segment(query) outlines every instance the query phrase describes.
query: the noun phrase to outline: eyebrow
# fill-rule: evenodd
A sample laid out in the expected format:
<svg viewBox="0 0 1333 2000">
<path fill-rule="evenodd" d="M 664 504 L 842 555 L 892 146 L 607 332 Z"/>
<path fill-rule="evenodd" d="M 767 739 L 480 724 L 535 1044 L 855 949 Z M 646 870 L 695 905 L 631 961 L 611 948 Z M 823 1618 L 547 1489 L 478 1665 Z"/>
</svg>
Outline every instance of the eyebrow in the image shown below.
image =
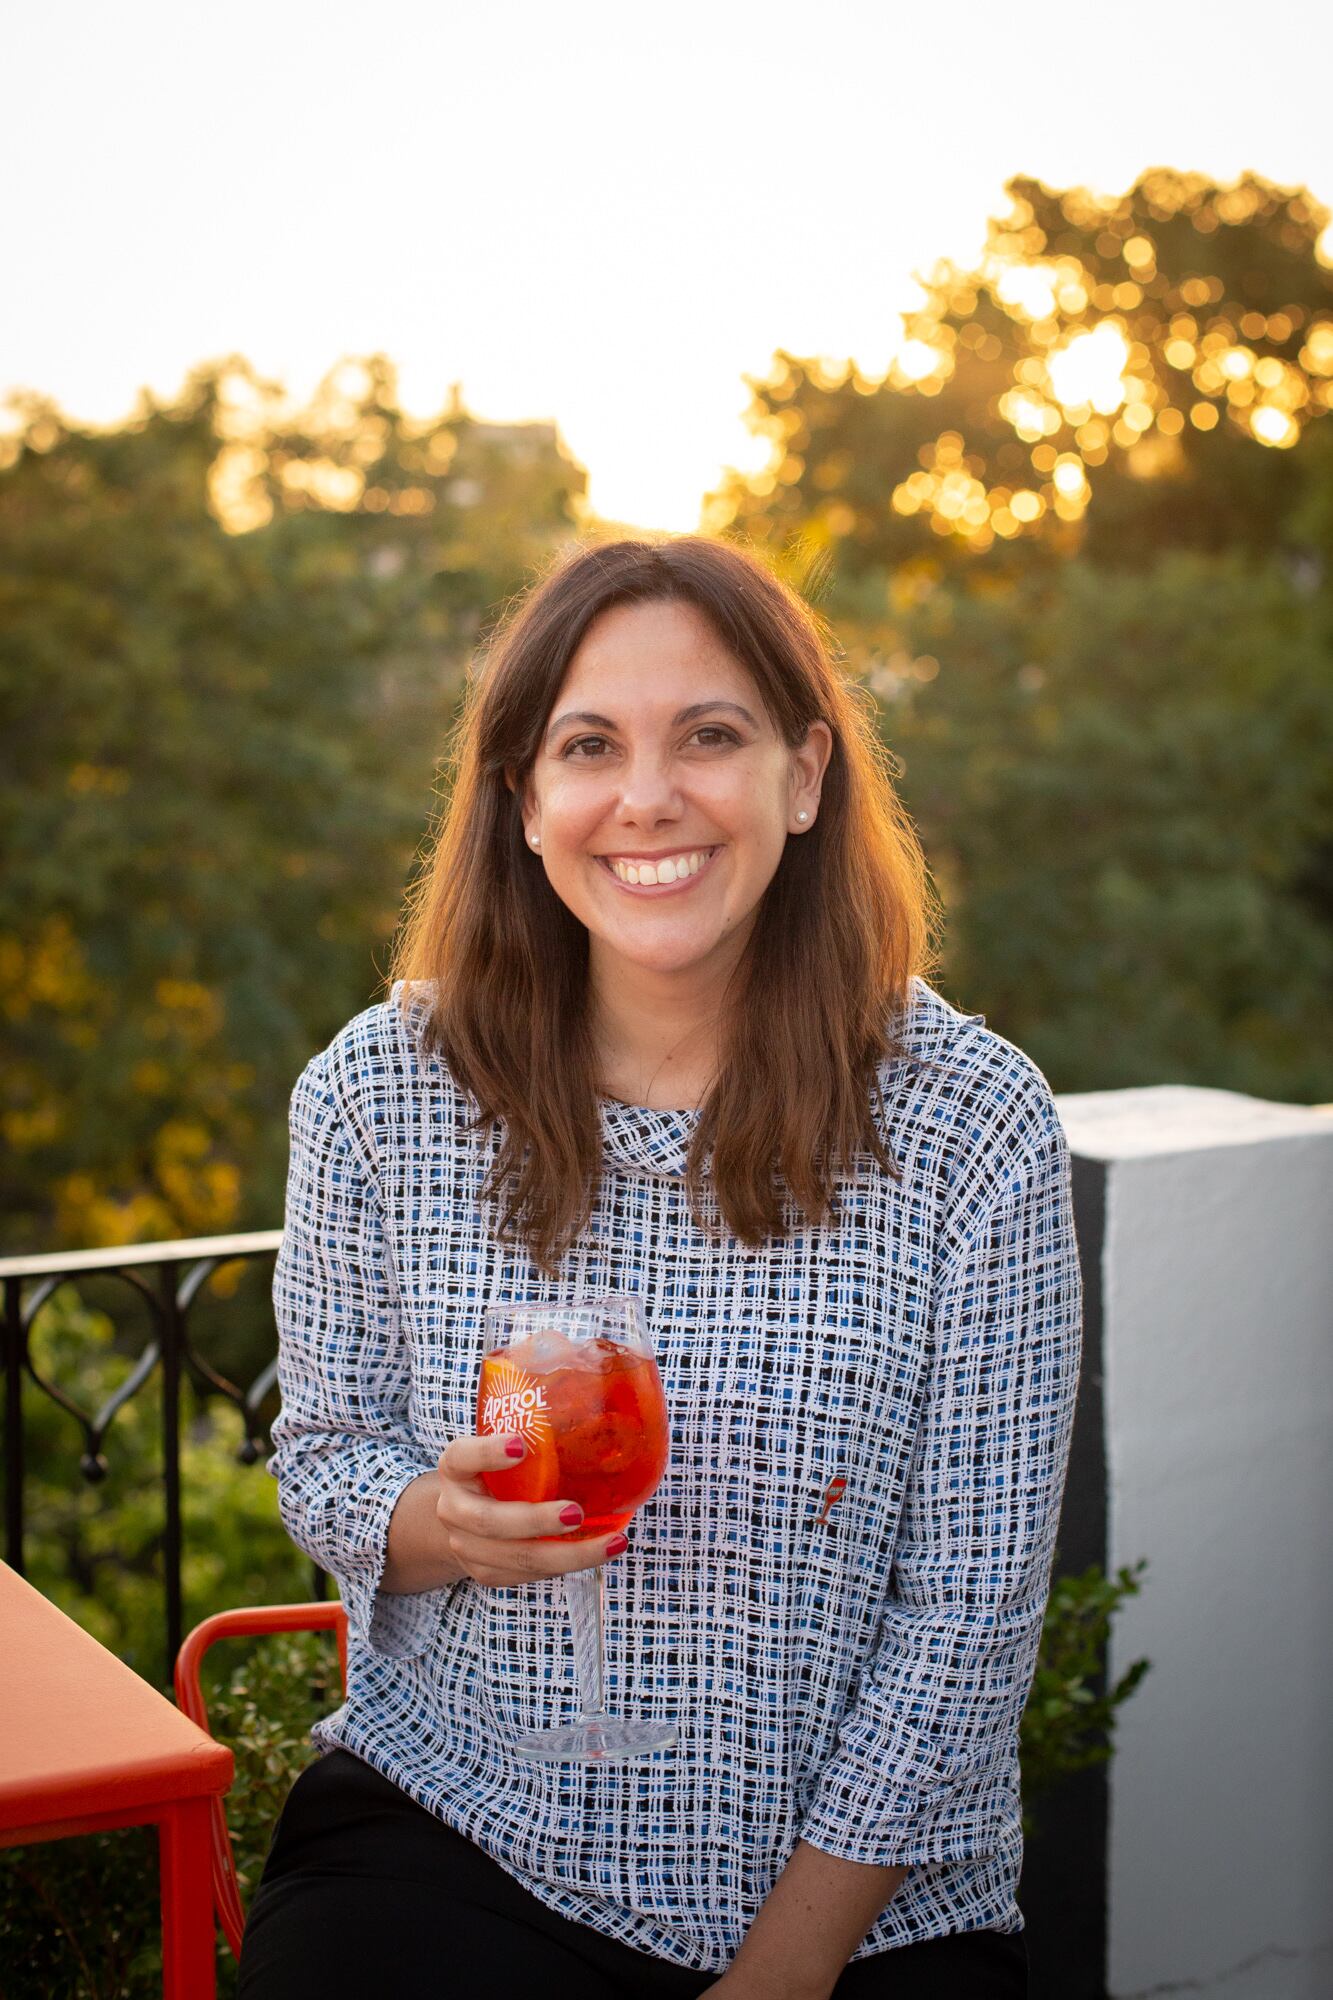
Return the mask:
<svg viewBox="0 0 1333 2000">
<path fill-rule="evenodd" d="M 710 713 L 722 711 L 736 715 L 756 729 L 760 726 L 749 710 L 737 703 L 721 700 L 694 704 L 678 712 L 672 720 L 672 728 Z M 613 720 L 597 713 L 586 711 L 571 711 L 556 719 L 548 730 L 545 740 L 548 745 L 561 729 L 570 724 L 581 724 L 613 730 L 617 727 Z"/>
</svg>

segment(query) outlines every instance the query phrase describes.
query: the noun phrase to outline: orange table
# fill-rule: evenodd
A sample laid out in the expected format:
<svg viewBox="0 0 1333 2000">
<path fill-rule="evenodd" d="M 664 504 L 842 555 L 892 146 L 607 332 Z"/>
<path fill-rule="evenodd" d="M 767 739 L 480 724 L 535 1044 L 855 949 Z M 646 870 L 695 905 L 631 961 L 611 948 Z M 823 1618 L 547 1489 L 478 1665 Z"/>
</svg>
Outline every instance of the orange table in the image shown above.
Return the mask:
<svg viewBox="0 0 1333 2000">
<path fill-rule="evenodd" d="M 163 1696 L 0 1561 L 0 1848 L 126 1826 L 156 1823 L 159 1833 L 164 1985 L 166 2000 L 212 2000 L 215 1994 L 214 1925 L 210 1872 L 210 1799 L 227 1791 L 233 1777 L 233 1754 L 186 1718 Z"/>
</svg>

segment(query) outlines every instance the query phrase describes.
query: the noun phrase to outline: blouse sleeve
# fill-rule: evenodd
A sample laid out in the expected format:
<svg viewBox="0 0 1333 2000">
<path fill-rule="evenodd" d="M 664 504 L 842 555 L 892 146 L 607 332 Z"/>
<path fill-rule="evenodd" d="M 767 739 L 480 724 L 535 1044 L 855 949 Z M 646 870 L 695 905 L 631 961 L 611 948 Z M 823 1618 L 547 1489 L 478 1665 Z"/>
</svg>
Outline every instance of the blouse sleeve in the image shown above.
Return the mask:
<svg viewBox="0 0 1333 2000">
<path fill-rule="evenodd" d="M 934 1358 L 877 1640 L 799 1835 L 835 1856 L 869 1864 L 910 1865 L 971 1859 L 991 1853 L 1011 1796 L 1019 1723 L 1035 1670 L 1067 1466 L 1081 1353 L 1082 1291 L 1074 1227 L 1068 1144 L 1047 1092 L 1036 1138 L 988 1190 L 974 1225 L 941 1273 L 934 1319 Z"/>
<path fill-rule="evenodd" d="M 407 1424 L 411 1372 L 378 1189 L 337 1100 L 325 1053 L 313 1059 L 295 1085 L 290 1108 L 290 1156 L 283 1237 L 275 1266 L 273 1293 L 279 1338 L 278 1379 L 283 1404 L 272 1430 L 274 1450 L 267 1469 L 277 1477 L 280 1515 L 291 1539 L 335 1578 L 354 1635 L 385 1655 L 408 1656 L 422 1652 L 435 1636 L 442 1608 L 456 1585 L 412 1595 L 381 1591 L 390 1517 L 405 1486 L 438 1463 L 413 1440 Z"/>
</svg>

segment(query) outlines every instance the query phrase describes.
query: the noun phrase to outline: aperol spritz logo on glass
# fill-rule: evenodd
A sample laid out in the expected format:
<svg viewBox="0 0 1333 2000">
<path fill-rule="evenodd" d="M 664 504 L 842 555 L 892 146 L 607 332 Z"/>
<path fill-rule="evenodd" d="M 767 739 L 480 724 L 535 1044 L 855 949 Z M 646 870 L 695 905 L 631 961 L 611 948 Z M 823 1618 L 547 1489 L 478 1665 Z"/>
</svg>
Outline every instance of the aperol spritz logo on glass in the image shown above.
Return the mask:
<svg viewBox="0 0 1333 2000">
<path fill-rule="evenodd" d="M 491 1356 L 487 1360 L 485 1389 L 482 1400 L 480 1429 L 484 1434 L 515 1433 L 537 1440 L 551 1436 L 551 1424 L 545 1387 L 508 1361 Z"/>
</svg>

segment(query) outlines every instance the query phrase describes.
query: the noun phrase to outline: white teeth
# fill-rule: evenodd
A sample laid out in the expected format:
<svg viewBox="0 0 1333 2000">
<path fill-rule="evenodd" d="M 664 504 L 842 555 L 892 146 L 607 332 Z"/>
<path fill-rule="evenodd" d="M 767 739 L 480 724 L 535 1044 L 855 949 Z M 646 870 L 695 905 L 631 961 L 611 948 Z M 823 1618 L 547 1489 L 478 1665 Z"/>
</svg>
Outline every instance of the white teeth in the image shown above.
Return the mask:
<svg viewBox="0 0 1333 2000">
<path fill-rule="evenodd" d="M 621 881 L 634 885 L 654 886 L 676 882 L 697 874 L 710 857 L 711 850 L 697 850 L 674 857 L 665 857 L 658 863 L 643 861 L 635 863 L 608 857 L 612 870 Z"/>
</svg>

